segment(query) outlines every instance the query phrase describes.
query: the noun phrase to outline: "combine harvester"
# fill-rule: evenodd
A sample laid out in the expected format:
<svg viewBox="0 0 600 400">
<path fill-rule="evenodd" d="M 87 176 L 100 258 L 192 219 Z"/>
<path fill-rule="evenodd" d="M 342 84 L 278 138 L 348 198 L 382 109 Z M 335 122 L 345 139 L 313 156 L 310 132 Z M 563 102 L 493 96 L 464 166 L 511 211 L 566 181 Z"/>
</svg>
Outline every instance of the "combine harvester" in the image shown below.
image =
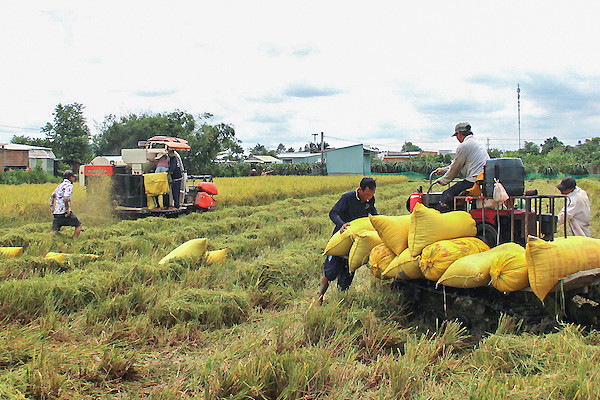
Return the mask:
<svg viewBox="0 0 600 400">
<path fill-rule="evenodd" d="M 180 158 L 178 151 L 189 151 L 190 147 L 185 140 L 172 137 L 156 136 L 137 144 L 141 147 L 137 149 L 121 149 L 121 156 L 101 156 L 94 159 L 91 164 L 81 166 L 79 170 L 79 179 L 80 185 L 85 186 L 92 192 L 97 189 L 104 187 L 103 181 L 108 177 L 110 181 L 111 200 L 115 214 L 122 218 L 127 218 L 131 219 L 150 216 L 174 217 L 194 211 L 209 211 L 214 208 L 216 201 L 213 196 L 218 194 L 217 188 L 213 181 L 211 175 L 188 175 L 184 169 L 180 189 L 180 207 L 174 207 L 172 188 L 172 181 L 166 172 L 154 173 L 159 156 L 169 152 L 172 156 Z"/>
</svg>

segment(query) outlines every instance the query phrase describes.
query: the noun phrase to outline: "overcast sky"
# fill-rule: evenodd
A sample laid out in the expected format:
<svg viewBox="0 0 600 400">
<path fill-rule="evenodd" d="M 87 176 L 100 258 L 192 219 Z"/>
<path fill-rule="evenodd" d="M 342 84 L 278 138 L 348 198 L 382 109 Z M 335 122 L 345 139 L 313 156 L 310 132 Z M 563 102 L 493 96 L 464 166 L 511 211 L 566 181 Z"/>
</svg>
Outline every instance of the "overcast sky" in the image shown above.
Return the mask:
<svg viewBox="0 0 600 400">
<path fill-rule="evenodd" d="M 324 131 L 325 141 L 336 147 L 360 143 L 398 151 L 407 140 L 427 150 L 455 149 L 457 141 L 450 137 L 457 122 L 470 121 L 477 138 L 494 148 L 518 149 L 517 83 L 521 89 L 521 141 L 541 142 L 555 135 L 567 145 L 600 135 L 600 26 L 598 1 L 413 1 L 226 1 L 111 1 L 3 1 L 0 10 L 1 75 L 0 142 L 9 141 L 14 134 L 41 138 L 40 127 L 51 121 L 56 104 L 81 103 L 91 132 L 96 133 L 105 116 L 182 111 L 197 115 L 207 112 L 214 114 L 214 121 L 232 124 L 245 149 L 260 143 L 274 149 L 279 143 L 297 148 L 315 139 L 313 135 Z"/>
</svg>

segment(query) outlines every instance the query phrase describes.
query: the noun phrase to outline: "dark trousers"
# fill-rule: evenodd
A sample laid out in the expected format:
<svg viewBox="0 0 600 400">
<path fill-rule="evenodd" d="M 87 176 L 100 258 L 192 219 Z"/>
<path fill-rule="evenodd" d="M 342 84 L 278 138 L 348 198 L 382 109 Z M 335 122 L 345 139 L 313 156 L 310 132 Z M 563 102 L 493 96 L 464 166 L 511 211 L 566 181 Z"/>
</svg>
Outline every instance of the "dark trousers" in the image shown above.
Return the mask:
<svg viewBox="0 0 600 400">
<path fill-rule="evenodd" d="M 178 179 L 174 179 L 171 184 L 172 188 L 172 191 L 174 207 L 179 208 L 180 204 L 180 193 L 182 178 Z"/>
<path fill-rule="evenodd" d="M 338 288 L 342 291 L 347 290 L 350 286 L 353 280 L 354 276 L 354 272 L 350 273 L 348 263 L 348 259 L 342 257 L 334 256 L 327 256 L 324 263 L 324 274 L 328 281 L 332 281 L 337 279 Z"/>
<path fill-rule="evenodd" d="M 462 180 L 451 186 L 443 192 L 440 199 L 439 206 L 438 210 L 443 211 L 449 211 L 454 209 L 454 197 L 458 196 L 463 192 L 473 187 L 474 183 L 467 180 Z"/>
</svg>

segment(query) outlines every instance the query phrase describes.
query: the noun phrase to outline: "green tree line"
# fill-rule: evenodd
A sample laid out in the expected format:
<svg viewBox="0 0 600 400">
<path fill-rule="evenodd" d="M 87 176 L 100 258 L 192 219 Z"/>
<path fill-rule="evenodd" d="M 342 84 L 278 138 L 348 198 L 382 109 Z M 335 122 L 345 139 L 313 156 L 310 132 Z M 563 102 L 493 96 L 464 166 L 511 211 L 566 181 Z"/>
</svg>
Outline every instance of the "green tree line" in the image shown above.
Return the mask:
<svg viewBox="0 0 600 400">
<path fill-rule="evenodd" d="M 490 149 L 488 152 L 491 158 L 510 157 L 516 157 L 521 158 L 524 164 L 526 174 L 537 174 L 545 176 L 568 175 L 579 176 L 598 173 L 600 169 L 600 138 L 587 139 L 576 146 L 567 146 L 556 137 L 546 139 L 541 145 L 526 141 L 521 149 L 514 151 L 504 151 L 497 149 Z M 372 171 L 376 173 L 397 173 L 412 172 L 427 175 L 436 168 L 448 165 L 451 161 L 451 155 L 433 155 L 417 157 L 399 162 L 387 162 L 379 160 L 372 160 Z"/>
<path fill-rule="evenodd" d="M 122 148 L 138 148 L 138 142 L 154 136 L 173 136 L 187 140 L 192 150 L 181 155 L 189 174 L 211 174 L 217 176 L 246 176 L 253 167 L 249 164 L 232 165 L 218 161 L 241 163 L 244 157 L 244 151 L 232 125 L 224 123 L 214 123 L 212 114 L 206 113 L 197 116 L 178 110 L 168 113 L 146 114 L 131 114 L 119 118 L 109 114 L 100 125 L 98 135 L 91 135 L 84 113 L 85 107 L 78 103 L 64 105 L 58 104 L 53 113 L 53 120 L 40 129 L 45 135 L 44 139 L 14 136 L 12 142 L 46 147 L 50 147 L 63 164 L 59 172 L 69 167 L 75 169 L 79 165 L 88 163 L 94 155 L 119 155 Z M 583 175 L 596 172 L 600 158 L 600 138 L 587 139 L 576 146 L 566 146 L 556 137 L 546 139 L 541 145 L 525 141 L 523 147 L 515 151 L 488 150 L 491 157 L 521 157 L 528 174 L 537 173 L 547 176 L 562 174 Z M 414 172 L 427 175 L 434 169 L 449 164 L 451 160 L 450 156 L 437 155 L 417 157 L 406 161 L 391 163 L 373 159 L 372 172 L 379 173 Z M 300 166 L 274 166 L 272 173 L 284 175 L 297 174 L 313 174 L 320 170 L 320 166 L 307 164 Z M 267 154 L 275 156 L 287 148 L 281 142 L 275 151 L 268 151 L 264 145 L 258 144 L 249 150 L 251 154 Z M 309 143 L 299 150 L 314 152 L 320 150 L 315 143 Z M 403 151 L 419 151 L 419 147 L 409 142 L 404 142 Z M 325 142 L 325 149 L 330 146 Z"/>
</svg>

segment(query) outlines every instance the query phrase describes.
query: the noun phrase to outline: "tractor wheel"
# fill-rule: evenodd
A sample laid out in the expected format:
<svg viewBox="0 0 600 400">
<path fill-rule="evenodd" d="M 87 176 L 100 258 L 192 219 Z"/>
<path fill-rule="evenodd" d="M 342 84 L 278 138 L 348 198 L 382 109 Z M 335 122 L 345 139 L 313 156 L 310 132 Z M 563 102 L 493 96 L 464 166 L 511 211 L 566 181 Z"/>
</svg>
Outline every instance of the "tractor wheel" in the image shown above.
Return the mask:
<svg viewBox="0 0 600 400">
<path fill-rule="evenodd" d="M 495 247 L 497 243 L 497 238 L 498 232 L 496 227 L 488 223 L 478 223 L 477 226 L 477 232 L 476 237 L 483 241 L 491 248 Z"/>
</svg>

